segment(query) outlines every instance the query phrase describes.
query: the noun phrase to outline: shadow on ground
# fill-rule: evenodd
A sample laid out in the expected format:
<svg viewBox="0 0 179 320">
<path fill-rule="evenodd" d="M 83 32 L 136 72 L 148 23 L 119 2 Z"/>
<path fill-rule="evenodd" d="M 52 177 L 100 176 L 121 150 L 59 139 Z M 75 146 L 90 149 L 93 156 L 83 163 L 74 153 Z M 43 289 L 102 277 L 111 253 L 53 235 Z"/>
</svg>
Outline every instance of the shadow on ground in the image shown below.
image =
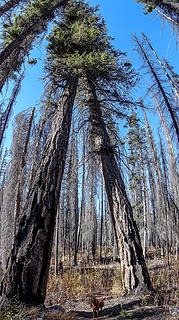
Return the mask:
<svg viewBox="0 0 179 320">
<path fill-rule="evenodd" d="M 123 304 L 121 309 L 121 304 L 118 304 L 112 307 L 103 308 L 105 309 L 99 314 L 99 319 L 107 319 L 116 320 L 131 319 L 135 320 L 139 319 L 154 320 L 161 320 L 163 315 L 163 311 L 162 308 L 157 307 L 153 306 L 147 307 L 141 308 L 135 306 L 139 306 L 140 300 L 135 300 L 135 301 L 125 304 Z M 75 316 L 79 319 L 93 319 L 92 312 L 78 311 L 74 311 Z"/>
</svg>

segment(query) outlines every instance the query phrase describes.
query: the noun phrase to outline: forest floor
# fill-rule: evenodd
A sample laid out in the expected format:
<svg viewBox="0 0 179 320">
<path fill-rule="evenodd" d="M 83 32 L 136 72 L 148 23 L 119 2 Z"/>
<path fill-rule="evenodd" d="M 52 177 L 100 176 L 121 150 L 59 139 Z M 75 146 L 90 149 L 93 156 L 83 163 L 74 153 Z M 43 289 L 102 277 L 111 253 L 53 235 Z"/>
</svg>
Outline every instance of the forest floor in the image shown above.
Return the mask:
<svg viewBox="0 0 179 320">
<path fill-rule="evenodd" d="M 105 305 L 104 309 L 100 313 L 98 319 L 105 319 L 116 320 L 131 319 L 135 320 L 140 319 L 153 320 L 176 319 L 172 316 L 171 318 L 168 311 L 163 307 L 155 306 L 151 304 L 143 307 L 142 302 L 143 297 L 138 295 L 136 296 L 124 296 L 126 297 L 118 296 L 111 296 L 103 297 L 104 299 Z M 72 300 L 67 302 L 64 306 L 66 313 L 67 319 L 82 319 L 80 320 L 92 319 L 92 310 L 89 305 L 88 301 L 83 301 L 77 300 Z M 50 310 L 54 312 L 55 308 L 50 308 L 47 314 L 47 320 L 54 319 L 50 317 L 48 319 L 48 315 L 52 314 L 51 312 L 49 313 Z M 56 308 L 56 311 L 58 315 L 58 308 Z"/>
<path fill-rule="evenodd" d="M 149 271 L 154 291 L 150 294 L 138 294 L 124 295 L 121 284 L 119 264 L 115 263 L 107 265 L 89 265 L 74 267 L 66 263 L 62 274 L 57 277 L 54 274 L 54 268 L 52 264 L 49 280 L 45 308 L 41 309 L 37 308 L 17 308 L 17 305 L 13 308 L 19 311 L 16 315 L 12 307 L 11 317 L 0 313 L 0 320 L 12 319 L 13 320 L 19 319 L 36 320 L 85 320 L 93 318 L 92 311 L 89 301 L 89 297 L 93 295 L 104 299 L 104 307 L 99 315 L 98 319 L 121 320 L 128 319 L 139 320 L 137 319 L 152 320 L 179 320 L 179 263 L 173 257 L 170 262 L 170 267 L 167 266 L 165 259 L 155 258 L 147 261 Z M 7 310 L 11 310 L 8 306 Z"/>
</svg>

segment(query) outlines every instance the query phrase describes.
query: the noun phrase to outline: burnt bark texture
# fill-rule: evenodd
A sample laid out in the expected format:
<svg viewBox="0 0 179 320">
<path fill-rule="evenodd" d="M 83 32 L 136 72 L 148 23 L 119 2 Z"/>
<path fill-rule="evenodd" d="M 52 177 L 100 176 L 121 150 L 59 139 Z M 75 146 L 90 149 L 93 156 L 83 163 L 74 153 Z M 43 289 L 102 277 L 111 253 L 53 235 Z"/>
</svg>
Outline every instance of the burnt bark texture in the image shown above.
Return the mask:
<svg viewBox="0 0 179 320">
<path fill-rule="evenodd" d="M 24 2 L 27 2 L 23 0 L 10 0 L 5 3 L 3 4 L 5 5 L 0 6 L 0 17 L 4 14 L 8 12 L 10 10 L 14 8 L 18 5 Z"/>
<path fill-rule="evenodd" d="M 1 285 L 2 295 L 3 299 L 10 299 L 16 295 L 22 303 L 33 305 L 43 304 L 45 299 L 48 276 L 53 238 L 56 219 L 57 208 L 61 184 L 64 168 L 69 137 L 71 122 L 72 110 L 76 92 L 77 83 L 77 79 L 71 79 L 67 84 L 54 115 L 54 119 L 50 133 L 41 159 L 39 168 L 37 171 L 35 179 L 27 198 L 26 204 L 19 222 L 18 230 L 15 236 L 15 240 L 13 246 L 9 259 L 7 268 Z"/>
<path fill-rule="evenodd" d="M 23 46 L 22 45 L 25 40 L 30 37 L 35 38 L 35 36 L 41 33 L 46 29 L 48 21 L 52 19 L 54 16 L 55 10 L 66 5 L 68 2 L 68 0 L 58 0 L 48 8 L 44 8 L 39 16 L 35 15 L 33 16 L 29 22 L 24 28 L 21 33 L 18 34 L 16 38 L 3 49 L 0 54 L 0 65 L 2 65 L 14 51 L 20 48 L 21 52 L 23 50 Z"/>
<path fill-rule="evenodd" d="M 118 249 L 120 258 L 123 284 L 125 291 L 127 292 L 136 291 L 134 292 L 149 290 L 151 289 L 151 284 L 148 272 L 144 258 L 139 234 L 136 223 L 133 218 L 132 208 L 128 199 L 118 163 L 117 163 L 112 145 L 103 119 L 99 100 L 98 100 L 95 88 L 95 81 L 88 76 L 87 79 L 87 97 L 90 116 L 90 120 L 91 128 L 94 138 L 96 150 L 95 150 L 99 155 L 101 161 L 106 190 L 112 218 L 117 241 Z"/>
</svg>

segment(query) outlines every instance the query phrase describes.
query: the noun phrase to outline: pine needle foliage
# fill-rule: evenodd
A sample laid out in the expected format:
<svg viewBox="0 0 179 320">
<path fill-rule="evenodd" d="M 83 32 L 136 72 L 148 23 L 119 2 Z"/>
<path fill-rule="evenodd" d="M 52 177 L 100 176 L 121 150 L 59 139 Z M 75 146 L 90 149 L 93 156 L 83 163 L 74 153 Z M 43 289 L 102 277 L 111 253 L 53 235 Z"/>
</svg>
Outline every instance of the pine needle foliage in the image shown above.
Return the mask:
<svg viewBox="0 0 179 320">
<path fill-rule="evenodd" d="M 92 8 L 82 0 L 80 1 L 70 1 L 62 13 L 60 21 L 55 21 L 55 25 L 51 33 L 47 38 L 49 42 L 47 49 L 47 61 L 45 69 L 48 73 L 49 77 L 59 84 L 73 76 L 83 79 L 90 77 L 95 83 L 97 92 L 104 101 L 104 104 L 108 103 L 118 103 L 128 108 L 132 99 L 129 98 L 129 92 L 136 82 L 137 76 L 131 64 L 128 60 L 125 53 L 115 49 L 112 44 L 113 38 L 110 37 L 103 18 L 98 13 L 98 7 Z M 80 90 L 82 90 L 84 79 L 79 83 L 82 84 Z"/>
<path fill-rule="evenodd" d="M 34 23 L 34 20 L 40 16 L 41 15 L 42 15 L 45 10 L 48 11 L 47 8 L 49 8 L 53 6 L 56 1 L 42 0 L 35 0 L 31 5 L 25 8 L 21 14 L 13 14 L 13 15 L 3 26 L 3 32 L 2 36 L 3 42 L 3 46 L 4 48 L 19 36 L 24 29 L 27 25 L 28 24 Z M 52 18 L 52 13 L 50 13 L 49 18 Z"/>
<path fill-rule="evenodd" d="M 108 74 L 110 70 L 115 70 L 119 57 L 119 53 L 110 45 L 110 41 L 112 38 L 107 35 L 107 30 L 104 21 L 100 16 L 96 14 L 98 7 L 90 8 L 89 5 L 84 3 L 84 1 L 71 1 L 65 10 L 64 9 L 62 20 L 59 22 L 56 21 L 52 32 L 48 38 L 49 44 L 47 48 L 49 65 L 63 77 L 65 77 L 73 73 L 74 74 L 79 76 L 83 75 L 86 71 L 95 73 L 96 76 L 103 76 Z"/>
</svg>

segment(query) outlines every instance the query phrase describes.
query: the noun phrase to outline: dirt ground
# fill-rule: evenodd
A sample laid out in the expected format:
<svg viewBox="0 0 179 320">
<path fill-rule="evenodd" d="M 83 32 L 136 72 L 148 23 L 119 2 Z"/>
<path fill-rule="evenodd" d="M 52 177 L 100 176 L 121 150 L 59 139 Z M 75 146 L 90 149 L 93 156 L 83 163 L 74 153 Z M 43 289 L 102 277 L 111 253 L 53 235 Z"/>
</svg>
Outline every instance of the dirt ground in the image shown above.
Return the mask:
<svg viewBox="0 0 179 320">
<path fill-rule="evenodd" d="M 104 307 L 99 315 L 98 320 L 106 319 L 113 320 L 121 320 L 130 319 L 137 320 L 141 319 L 148 320 L 179 320 L 179 309 L 177 306 L 177 314 L 172 312 L 171 313 L 172 304 L 175 305 L 172 300 L 165 299 L 165 294 L 167 291 L 163 294 L 161 286 L 161 290 L 157 291 L 158 297 L 153 292 L 150 296 L 146 294 L 116 295 L 109 294 L 105 296 L 96 296 L 104 299 Z M 45 309 L 36 308 L 30 312 L 25 312 L 20 320 L 70 320 L 85 320 L 93 318 L 92 311 L 88 298 L 82 297 L 74 298 L 73 294 L 66 299 L 63 299 L 62 290 L 59 291 L 58 287 L 52 286 L 52 289 L 48 295 L 45 305 Z M 159 272 L 162 267 L 155 264 L 149 267 L 156 270 L 154 270 L 155 275 L 159 278 Z M 0 316 L 0 319 L 6 320 L 5 318 Z M 165 281 L 167 284 L 167 278 L 165 277 Z M 161 294 L 162 300 L 159 299 Z M 156 301 L 160 302 L 157 305 Z"/>
<path fill-rule="evenodd" d="M 168 310 L 163 307 L 158 307 L 153 305 L 147 304 L 149 305 L 144 306 L 143 296 L 122 296 L 124 297 L 118 296 L 104 297 L 103 296 L 105 305 L 103 309 L 98 318 L 99 320 L 105 319 L 116 320 L 131 319 L 136 320 L 140 319 L 153 320 L 175 320 L 179 319 L 177 316 L 171 316 L 168 311 Z M 92 319 L 92 310 L 88 302 L 84 301 L 76 300 L 72 300 L 72 299 L 63 304 L 63 308 L 67 311 L 67 314 L 73 315 L 75 319 L 84 320 L 88 319 Z M 58 313 L 58 306 L 54 307 L 50 307 L 51 311 L 55 313 L 55 307 Z"/>
</svg>

